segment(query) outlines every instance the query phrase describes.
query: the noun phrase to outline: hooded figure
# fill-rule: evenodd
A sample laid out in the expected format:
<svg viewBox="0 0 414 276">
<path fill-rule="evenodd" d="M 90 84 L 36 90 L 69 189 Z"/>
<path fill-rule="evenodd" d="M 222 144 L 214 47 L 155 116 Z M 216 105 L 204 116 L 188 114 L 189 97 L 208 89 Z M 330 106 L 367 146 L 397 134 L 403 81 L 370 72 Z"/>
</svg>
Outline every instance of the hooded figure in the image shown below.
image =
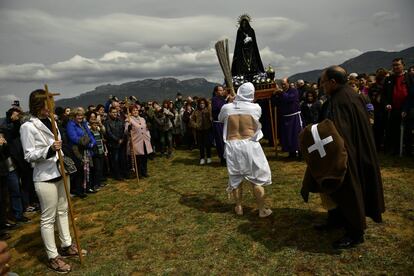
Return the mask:
<svg viewBox="0 0 414 276">
<path fill-rule="evenodd" d="M 271 210 L 264 208 L 264 190 L 262 186 L 271 184 L 271 173 L 269 165 L 259 141 L 263 136 L 259 121 L 261 114 L 261 107 L 257 104 L 253 103 L 255 89 L 252 83 L 245 83 L 238 88 L 237 95 L 234 101 L 223 106 L 218 117 L 219 121 L 224 122 L 223 137 L 225 144 L 224 158 L 226 158 L 229 177 L 229 181 L 227 191 L 232 193 L 236 201 L 235 212 L 241 216 L 243 213 L 241 202 L 242 193 L 240 183 L 245 179 L 252 183 L 255 196 L 258 204 L 260 217 L 265 217 L 271 214 Z"/>
<path fill-rule="evenodd" d="M 255 33 L 253 29 L 250 25 L 250 16 L 246 15 L 242 15 L 239 19 L 239 27 L 237 33 L 236 41 L 233 58 L 232 65 L 232 76 L 245 76 L 247 80 L 252 81 L 254 75 L 264 72 L 264 68 L 261 59 L 257 44 L 256 39 Z"/>
</svg>

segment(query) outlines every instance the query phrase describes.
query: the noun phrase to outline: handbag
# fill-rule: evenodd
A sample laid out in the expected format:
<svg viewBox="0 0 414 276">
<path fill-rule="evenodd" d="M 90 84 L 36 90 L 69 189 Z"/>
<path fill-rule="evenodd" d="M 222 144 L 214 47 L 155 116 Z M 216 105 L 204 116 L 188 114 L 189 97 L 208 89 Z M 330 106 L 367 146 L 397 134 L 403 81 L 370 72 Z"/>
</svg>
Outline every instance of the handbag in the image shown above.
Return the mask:
<svg viewBox="0 0 414 276">
<path fill-rule="evenodd" d="M 64 167 L 65 171 L 66 174 L 70 175 L 78 171 L 73 160 L 68 156 L 64 155 L 63 158 Z M 60 164 L 59 160 L 57 160 L 57 165 L 60 172 Z"/>
<path fill-rule="evenodd" d="M 70 175 L 76 172 L 77 170 L 77 169 L 74 162 L 69 156 L 63 155 L 63 160 L 65 172 L 66 174 Z M 39 131 L 41 135 L 47 144 L 48 139 L 44 136 L 44 135 L 41 129 L 40 129 L 35 125 L 34 125 Z M 59 171 L 60 172 L 61 172 L 60 167 L 60 163 L 59 158 L 56 162 L 57 167 Z"/>
</svg>

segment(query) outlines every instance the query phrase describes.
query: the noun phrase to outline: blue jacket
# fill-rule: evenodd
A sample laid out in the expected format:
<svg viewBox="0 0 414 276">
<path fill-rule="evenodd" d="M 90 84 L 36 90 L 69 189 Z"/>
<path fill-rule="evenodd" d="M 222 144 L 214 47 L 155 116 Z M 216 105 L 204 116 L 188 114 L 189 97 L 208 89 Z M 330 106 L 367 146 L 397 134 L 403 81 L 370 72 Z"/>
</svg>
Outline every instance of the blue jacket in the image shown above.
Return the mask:
<svg viewBox="0 0 414 276">
<path fill-rule="evenodd" d="M 86 130 L 87 134 L 89 137 L 90 141 L 88 145 L 87 146 L 88 149 L 92 149 L 96 144 L 96 142 L 93 135 L 88 127 L 86 121 L 82 122 L 82 124 L 83 128 L 73 120 L 69 120 L 67 124 L 66 128 L 68 139 L 70 145 L 80 145 L 80 139 L 85 135 L 84 130 Z"/>
</svg>

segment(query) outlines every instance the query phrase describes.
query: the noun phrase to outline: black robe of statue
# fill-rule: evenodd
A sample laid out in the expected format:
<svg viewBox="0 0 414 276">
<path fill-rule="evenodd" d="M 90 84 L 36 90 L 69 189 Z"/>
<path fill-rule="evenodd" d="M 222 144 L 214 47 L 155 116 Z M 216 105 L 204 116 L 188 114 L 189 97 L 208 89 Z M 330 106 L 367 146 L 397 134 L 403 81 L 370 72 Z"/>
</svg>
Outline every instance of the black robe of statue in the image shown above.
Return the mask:
<svg viewBox="0 0 414 276">
<path fill-rule="evenodd" d="M 246 77 L 250 82 L 253 76 L 259 73 L 264 73 L 264 68 L 261 59 L 256 40 L 255 32 L 250 26 L 247 20 L 242 20 L 237 32 L 236 42 L 234 52 L 232 64 L 232 76 L 242 76 Z M 247 41 L 245 37 L 249 37 Z"/>
<path fill-rule="evenodd" d="M 351 89 L 347 84 L 334 91 L 322 108 L 320 121 L 326 118 L 332 120 L 339 133 L 344 140 L 346 149 L 348 154 L 348 168 L 343 181 L 333 188 L 333 192 L 329 193 L 332 199 L 337 203 L 338 207 L 352 228 L 362 230 L 366 228 L 366 216 L 370 217 L 376 222 L 382 222 L 382 214 L 385 210 L 382 182 L 379 165 L 372 129 L 369 123 L 368 116 L 365 106 L 360 96 Z M 316 183 L 311 178 L 310 174 L 305 173 L 302 192 L 324 192 L 317 189 Z"/>
</svg>

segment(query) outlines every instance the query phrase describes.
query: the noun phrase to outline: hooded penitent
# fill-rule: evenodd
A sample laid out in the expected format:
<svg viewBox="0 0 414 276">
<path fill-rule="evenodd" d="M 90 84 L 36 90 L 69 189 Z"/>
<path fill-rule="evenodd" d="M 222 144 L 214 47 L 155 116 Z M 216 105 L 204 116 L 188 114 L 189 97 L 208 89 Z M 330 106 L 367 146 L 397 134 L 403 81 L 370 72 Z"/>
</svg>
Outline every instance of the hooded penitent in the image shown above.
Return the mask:
<svg viewBox="0 0 414 276">
<path fill-rule="evenodd" d="M 239 87 L 234 102 L 224 105 L 218 117 L 220 121 L 224 123 L 223 138 L 225 142 L 225 157 L 227 161 L 227 167 L 229 175 L 229 186 L 227 190 L 230 191 L 237 188 L 243 179 L 245 179 L 257 185 L 266 185 L 271 184 L 271 171 L 259 141 L 263 136 L 259 121 L 261 114 L 261 107 L 257 104 L 253 103 L 255 89 L 252 83 L 245 83 Z M 228 126 L 228 121 L 229 117 L 234 115 L 250 115 L 253 119 L 256 125 L 256 130 L 253 136 L 249 138 L 240 140 L 227 140 Z M 244 121 L 240 121 L 241 126 Z"/>
</svg>

